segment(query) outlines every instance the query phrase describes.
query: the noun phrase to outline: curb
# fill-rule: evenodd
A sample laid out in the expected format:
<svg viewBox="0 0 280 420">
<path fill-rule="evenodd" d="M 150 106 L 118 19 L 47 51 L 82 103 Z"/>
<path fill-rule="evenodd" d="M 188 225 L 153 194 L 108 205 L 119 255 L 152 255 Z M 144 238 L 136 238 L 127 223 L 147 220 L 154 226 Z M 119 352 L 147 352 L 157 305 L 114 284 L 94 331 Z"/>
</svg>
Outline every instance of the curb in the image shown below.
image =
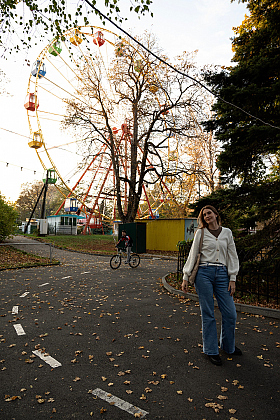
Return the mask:
<svg viewBox="0 0 280 420">
<path fill-rule="evenodd" d="M 235 303 L 236 311 L 239 312 L 243 312 L 255 315 L 258 315 L 278 319 L 280 319 L 280 310 L 263 307 L 256 306 L 238 303 Z M 169 274 L 166 274 L 162 279 L 162 283 L 164 288 L 170 293 L 184 297 L 196 302 L 200 301 L 199 300 L 198 295 L 190 293 L 185 293 L 181 291 L 174 288 L 167 283 L 166 278 Z M 214 299 L 214 307 L 218 307 L 216 299 Z"/>
<path fill-rule="evenodd" d="M 37 264 L 15 267 L 0 268 L 0 271 L 12 270 L 16 270 L 28 268 L 43 267 L 49 267 L 58 265 L 62 264 L 59 262 L 55 262 L 55 263 Z"/>
</svg>

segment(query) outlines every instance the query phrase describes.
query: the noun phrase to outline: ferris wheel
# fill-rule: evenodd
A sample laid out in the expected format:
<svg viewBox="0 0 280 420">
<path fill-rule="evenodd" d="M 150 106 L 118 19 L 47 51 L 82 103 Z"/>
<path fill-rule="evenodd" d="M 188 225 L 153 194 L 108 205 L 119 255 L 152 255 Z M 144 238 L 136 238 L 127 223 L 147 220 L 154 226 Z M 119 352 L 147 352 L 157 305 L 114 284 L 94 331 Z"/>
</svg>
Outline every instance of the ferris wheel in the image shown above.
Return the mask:
<svg viewBox="0 0 280 420">
<path fill-rule="evenodd" d="M 111 158 L 106 145 L 87 137 L 84 132 L 80 135 L 69 127 L 67 132 L 62 128 L 66 126 L 67 109 L 71 100 L 82 106 L 91 102 L 91 109 L 95 109 L 94 104 L 95 98 L 90 96 L 89 92 L 85 93 L 86 80 L 89 76 L 87 69 L 100 74 L 100 82 L 99 91 L 110 101 L 115 95 L 110 67 L 112 60 L 117 58 L 120 62 L 125 51 L 127 41 L 110 31 L 94 26 L 86 26 L 67 30 L 59 40 L 54 40 L 45 47 L 34 62 L 29 79 L 24 107 L 26 108 L 30 135 L 29 147 L 34 149 L 44 169 L 51 170 L 52 179 L 62 196 L 61 206 L 57 209 L 56 214 L 62 209 L 67 199 L 74 199 L 79 202 L 79 206 L 87 215 L 98 214 L 112 220 L 116 219 L 116 181 Z M 112 124 L 118 150 L 122 150 L 122 156 L 120 172 L 127 177 L 130 170 L 129 153 L 133 128 L 127 118 L 127 110 L 125 104 L 121 103 L 114 108 Z M 151 190 L 144 182 L 137 218 L 157 218 L 161 206 L 167 201 L 173 200 L 172 185 L 167 179 L 161 179 L 160 188 Z M 178 156 L 178 146 L 174 137 L 168 144 L 167 150 L 162 153 L 161 159 L 167 161 L 167 166 L 176 164 Z M 151 70 L 150 92 L 157 98 L 158 82 L 156 74 Z M 143 56 L 135 49 L 138 59 L 135 60 L 133 71 L 140 72 L 143 67 Z M 128 195 L 127 183 L 123 188 L 121 197 L 125 209 Z M 101 122 L 103 117 L 102 111 L 94 116 Z M 148 157 L 147 162 L 153 168 L 154 160 Z M 142 155 L 143 150 L 138 146 L 137 154 Z M 70 211 L 78 210 L 74 206 Z"/>
</svg>

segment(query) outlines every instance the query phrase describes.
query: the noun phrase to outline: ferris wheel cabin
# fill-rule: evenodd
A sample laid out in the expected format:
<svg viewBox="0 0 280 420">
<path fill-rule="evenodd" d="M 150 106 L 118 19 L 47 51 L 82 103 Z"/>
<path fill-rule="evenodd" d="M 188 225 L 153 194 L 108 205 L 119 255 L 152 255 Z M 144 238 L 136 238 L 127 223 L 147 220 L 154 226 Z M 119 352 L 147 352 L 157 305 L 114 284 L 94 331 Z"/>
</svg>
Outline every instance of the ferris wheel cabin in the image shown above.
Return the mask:
<svg viewBox="0 0 280 420">
<path fill-rule="evenodd" d="M 102 32 L 101 31 L 97 31 L 94 35 L 93 42 L 94 44 L 99 46 L 99 47 L 103 45 L 105 42 L 104 36 Z"/>
<path fill-rule="evenodd" d="M 77 212 L 78 210 L 78 200 L 75 198 L 67 198 L 65 199 L 64 210 L 66 212 Z"/>
<path fill-rule="evenodd" d="M 62 49 L 60 41 L 56 41 L 54 44 L 49 47 L 49 53 L 55 56 L 58 56 L 62 51 Z"/>
<path fill-rule="evenodd" d="M 57 181 L 57 176 L 55 170 L 52 168 L 48 169 L 47 172 L 48 184 L 55 184 Z M 43 182 L 46 183 L 46 179 L 43 179 Z"/>
<path fill-rule="evenodd" d="M 45 76 L 46 74 L 46 65 L 42 62 L 40 60 L 36 60 L 33 64 L 32 68 L 31 73 L 34 77 L 37 77 L 37 74 L 39 79 Z"/>
<path fill-rule="evenodd" d="M 24 106 L 27 110 L 34 111 L 39 108 L 39 101 L 37 97 L 38 96 L 34 94 L 36 93 L 30 93 L 26 96 Z"/>
<path fill-rule="evenodd" d="M 43 144 L 42 136 L 40 132 L 41 131 L 38 131 L 33 133 L 33 139 L 29 142 L 28 143 L 29 147 L 36 149 L 39 149 Z"/>
<path fill-rule="evenodd" d="M 77 46 L 82 43 L 83 39 L 78 35 L 80 33 L 76 30 L 72 36 L 70 38 L 70 42 L 75 46 Z"/>
</svg>

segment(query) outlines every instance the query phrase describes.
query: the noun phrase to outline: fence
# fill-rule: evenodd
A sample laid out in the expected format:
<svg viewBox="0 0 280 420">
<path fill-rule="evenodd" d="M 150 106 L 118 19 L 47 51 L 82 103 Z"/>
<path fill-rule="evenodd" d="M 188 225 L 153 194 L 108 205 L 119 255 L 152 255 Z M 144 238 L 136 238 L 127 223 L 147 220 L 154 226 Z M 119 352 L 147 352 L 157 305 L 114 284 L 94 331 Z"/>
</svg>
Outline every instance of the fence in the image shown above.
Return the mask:
<svg viewBox="0 0 280 420">
<path fill-rule="evenodd" d="M 252 260 L 244 261 L 245 252 L 239 251 L 240 269 L 237 278 L 237 289 L 236 296 L 242 298 L 245 296 L 250 299 L 259 301 L 262 300 L 279 304 L 279 274 L 280 264 L 278 259 L 274 258 L 266 258 L 266 253 L 260 253 Z M 191 246 L 191 242 L 183 242 L 178 244 L 177 277 L 177 281 L 182 280 L 182 275 L 183 267 L 187 259 Z"/>
<path fill-rule="evenodd" d="M 49 245 L 50 249 L 50 255 L 49 260 L 50 258 L 50 264 L 52 261 L 52 249 L 53 245 L 51 243 L 47 243 L 41 244 L 43 243 L 38 243 L 20 242 L 18 243 L 12 242 L 8 243 L 0 243 L 0 246 L 13 246 L 18 245 L 16 246 L 22 245 L 26 246 L 26 245 L 30 246 L 35 245 Z"/>
</svg>

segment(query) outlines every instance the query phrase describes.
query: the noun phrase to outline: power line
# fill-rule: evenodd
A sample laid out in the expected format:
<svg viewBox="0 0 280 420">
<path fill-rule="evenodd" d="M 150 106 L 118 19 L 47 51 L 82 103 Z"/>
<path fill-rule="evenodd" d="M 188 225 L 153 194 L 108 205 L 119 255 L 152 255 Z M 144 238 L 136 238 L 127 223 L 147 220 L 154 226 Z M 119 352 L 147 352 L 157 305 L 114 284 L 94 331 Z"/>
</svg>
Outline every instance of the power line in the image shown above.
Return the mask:
<svg viewBox="0 0 280 420">
<path fill-rule="evenodd" d="M 105 15 L 91 3 L 87 0 L 83 0 L 100 15 L 107 20 L 131 39 L 158 60 L 173 70 L 181 75 L 190 79 L 196 83 L 209 92 L 209 93 L 223 102 L 239 110 L 247 115 L 252 118 L 259 121 L 264 124 L 276 129 L 280 130 L 280 127 L 276 126 L 264 121 L 258 117 L 257 117 L 246 111 L 240 107 L 224 99 L 215 93 L 210 89 L 198 80 L 191 76 L 177 69 L 151 51 L 140 42 L 109 18 Z"/>
<path fill-rule="evenodd" d="M 17 133 L 7 129 L 3 128 L 0 127 L 0 129 L 11 133 L 14 134 L 27 138 L 30 140 L 30 137 Z"/>
</svg>

